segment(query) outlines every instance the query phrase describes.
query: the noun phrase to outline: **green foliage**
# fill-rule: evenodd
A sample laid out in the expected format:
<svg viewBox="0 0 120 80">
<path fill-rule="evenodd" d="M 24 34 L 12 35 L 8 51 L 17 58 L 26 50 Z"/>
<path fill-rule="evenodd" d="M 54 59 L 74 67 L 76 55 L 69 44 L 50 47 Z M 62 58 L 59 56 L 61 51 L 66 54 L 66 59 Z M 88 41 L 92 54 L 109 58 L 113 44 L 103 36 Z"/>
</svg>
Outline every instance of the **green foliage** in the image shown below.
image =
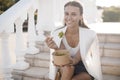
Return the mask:
<svg viewBox="0 0 120 80">
<path fill-rule="evenodd" d="M 5 11 L 14 4 L 18 1 L 20 0 L 0 0 L 0 14 Z"/>
<path fill-rule="evenodd" d="M 120 22 L 120 7 L 112 7 L 114 6 L 108 8 L 104 8 L 103 17 L 102 17 L 104 22 Z"/>
</svg>

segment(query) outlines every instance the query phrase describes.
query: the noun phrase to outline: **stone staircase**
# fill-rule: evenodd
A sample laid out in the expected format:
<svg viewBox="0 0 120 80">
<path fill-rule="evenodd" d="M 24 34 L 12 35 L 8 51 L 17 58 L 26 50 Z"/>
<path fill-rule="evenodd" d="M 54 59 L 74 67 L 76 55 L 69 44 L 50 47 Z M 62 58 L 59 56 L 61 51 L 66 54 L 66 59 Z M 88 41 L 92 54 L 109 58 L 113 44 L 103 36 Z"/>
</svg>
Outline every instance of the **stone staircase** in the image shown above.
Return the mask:
<svg viewBox="0 0 120 80">
<path fill-rule="evenodd" d="M 100 48 L 101 56 L 102 68 L 103 76 L 104 80 L 120 80 L 120 34 L 98 34 L 98 36 L 100 43 Z"/>
<path fill-rule="evenodd" d="M 104 80 L 120 80 L 120 33 L 119 35 L 117 34 L 98 34 L 98 37 L 100 41 L 100 50 L 101 54 L 102 68 L 103 76 Z M 12 74 L 14 79 L 15 80 L 49 80 L 48 76 L 49 70 L 49 49 L 44 42 L 36 42 L 36 47 L 40 49 L 40 52 L 36 54 L 26 54 L 25 57 L 27 62 L 29 62 L 30 66 L 28 69 L 24 70 L 13 70 Z"/>
<path fill-rule="evenodd" d="M 25 55 L 26 61 L 27 62 L 31 65 L 30 66 L 28 69 L 24 70 L 13 70 L 12 74 L 14 79 L 15 80 L 49 80 L 48 76 L 49 68 L 49 59 L 50 61 L 49 57 L 50 59 L 49 55 L 50 57 L 49 52 L 50 52 L 49 49 L 45 43 L 46 42 L 36 42 L 36 47 L 41 51 L 39 53 L 35 54 L 27 54 Z"/>
</svg>

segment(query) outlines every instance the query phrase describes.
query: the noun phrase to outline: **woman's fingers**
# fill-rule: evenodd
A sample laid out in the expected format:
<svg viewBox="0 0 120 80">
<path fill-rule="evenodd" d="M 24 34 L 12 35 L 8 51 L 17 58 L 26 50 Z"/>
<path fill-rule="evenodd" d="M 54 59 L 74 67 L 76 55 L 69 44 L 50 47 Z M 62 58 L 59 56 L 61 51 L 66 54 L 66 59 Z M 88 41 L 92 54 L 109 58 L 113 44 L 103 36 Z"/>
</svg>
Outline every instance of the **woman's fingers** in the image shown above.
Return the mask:
<svg viewBox="0 0 120 80">
<path fill-rule="evenodd" d="M 53 39 L 53 37 L 47 37 L 45 41 L 46 43 L 47 41 L 47 43 Z"/>
<path fill-rule="evenodd" d="M 47 43 L 48 47 L 51 47 L 51 43 L 52 45 L 54 41 L 53 42 L 52 37 L 47 37 L 45 41 Z"/>
<path fill-rule="evenodd" d="M 48 47 L 53 49 L 57 49 L 58 48 L 54 41 L 53 42 L 53 37 L 47 37 L 45 41 Z"/>
<path fill-rule="evenodd" d="M 52 48 L 52 46 L 53 48 L 55 44 L 54 41 L 49 41 L 48 43 L 48 47 Z"/>
<path fill-rule="evenodd" d="M 53 66 L 60 67 L 62 67 L 60 65 L 56 65 L 54 62 L 54 61 L 51 62 L 55 65 Z"/>
<path fill-rule="evenodd" d="M 68 67 L 73 66 L 68 64 L 64 65 L 58 65 L 54 63 L 54 61 L 51 62 L 55 65 L 53 66 L 62 67 Z"/>
</svg>

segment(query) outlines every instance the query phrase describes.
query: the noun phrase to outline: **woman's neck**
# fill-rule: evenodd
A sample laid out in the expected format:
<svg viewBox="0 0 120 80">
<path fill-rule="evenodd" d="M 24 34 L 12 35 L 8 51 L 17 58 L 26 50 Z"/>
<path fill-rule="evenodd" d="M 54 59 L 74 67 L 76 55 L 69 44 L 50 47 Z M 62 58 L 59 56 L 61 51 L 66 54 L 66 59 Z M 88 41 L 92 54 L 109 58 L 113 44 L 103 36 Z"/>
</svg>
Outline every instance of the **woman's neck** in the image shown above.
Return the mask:
<svg viewBox="0 0 120 80">
<path fill-rule="evenodd" d="M 79 27 L 75 26 L 77 27 L 68 27 L 67 29 L 67 33 L 71 34 L 75 34 L 79 33 Z"/>
</svg>

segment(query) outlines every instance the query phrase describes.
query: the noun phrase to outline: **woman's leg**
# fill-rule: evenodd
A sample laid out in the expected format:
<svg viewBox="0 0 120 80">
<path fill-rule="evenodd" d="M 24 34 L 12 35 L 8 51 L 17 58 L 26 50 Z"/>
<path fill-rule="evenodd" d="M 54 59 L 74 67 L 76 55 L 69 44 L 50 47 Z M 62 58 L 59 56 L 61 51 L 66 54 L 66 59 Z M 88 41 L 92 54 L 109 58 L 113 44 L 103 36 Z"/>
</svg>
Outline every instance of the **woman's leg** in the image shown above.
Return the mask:
<svg viewBox="0 0 120 80">
<path fill-rule="evenodd" d="M 92 80 L 92 78 L 88 73 L 84 72 L 83 72 L 81 73 L 80 73 L 74 76 L 73 77 L 71 80 Z"/>
<path fill-rule="evenodd" d="M 68 66 L 65 66 L 61 68 L 62 70 L 62 71 L 61 74 L 62 72 L 61 76 L 61 80 L 71 80 L 74 72 L 74 66 L 66 65 Z"/>
</svg>

